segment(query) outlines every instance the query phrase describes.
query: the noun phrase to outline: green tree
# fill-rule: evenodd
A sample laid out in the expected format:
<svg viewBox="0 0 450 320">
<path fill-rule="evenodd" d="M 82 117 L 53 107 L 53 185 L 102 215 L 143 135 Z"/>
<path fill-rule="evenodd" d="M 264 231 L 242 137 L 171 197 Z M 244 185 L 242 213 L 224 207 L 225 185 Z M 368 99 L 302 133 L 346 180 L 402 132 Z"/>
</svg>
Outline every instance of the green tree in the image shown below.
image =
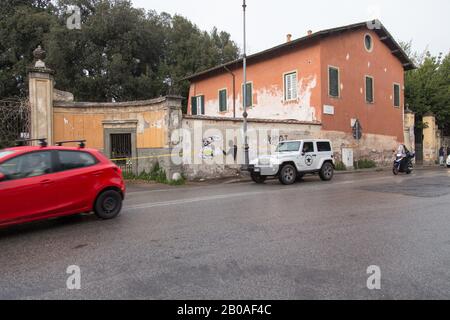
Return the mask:
<svg viewBox="0 0 450 320">
<path fill-rule="evenodd" d="M 182 80 L 185 76 L 237 58 L 240 51 L 228 33 L 214 29 L 210 33 L 200 30 L 194 23 L 179 15 L 172 16 L 168 14 L 134 8 L 129 0 L 59 0 L 54 6 L 50 0 L 6 0 L 6 5 L 0 10 L 0 96 L 26 95 L 26 68 L 32 64 L 32 52 L 40 43 L 47 52 L 46 64 L 55 71 L 56 88 L 73 92 L 77 100 L 94 101 L 119 101 L 151 98 L 157 96 L 169 94 L 179 94 L 186 97 L 188 91 L 188 83 Z M 81 8 L 81 30 L 69 30 L 66 26 L 68 5 L 75 5 Z"/>
<path fill-rule="evenodd" d="M 409 71 L 405 74 L 405 100 L 410 109 L 416 113 L 417 124 L 420 126 L 422 117 L 427 113 L 431 112 L 435 115 L 439 127 L 446 130 L 450 130 L 450 53 L 443 57 L 443 53 L 433 57 L 430 52 L 426 51 L 422 54 L 414 53 L 411 48 L 411 43 L 403 43 L 402 46 L 416 64 L 417 69 Z"/>
<path fill-rule="evenodd" d="M 32 52 L 39 44 L 43 44 L 49 35 L 52 25 L 56 23 L 56 19 L 53 13 L 54 8 L 51 4 L 50 0 L 46 1 L 42 0 L 7 0 L 0 6 L 0 98 L 12 96 L 23 96 L 27 93 L 26 78 L 26 70 L 31 64 L 33 60 Z"/>
</svg>

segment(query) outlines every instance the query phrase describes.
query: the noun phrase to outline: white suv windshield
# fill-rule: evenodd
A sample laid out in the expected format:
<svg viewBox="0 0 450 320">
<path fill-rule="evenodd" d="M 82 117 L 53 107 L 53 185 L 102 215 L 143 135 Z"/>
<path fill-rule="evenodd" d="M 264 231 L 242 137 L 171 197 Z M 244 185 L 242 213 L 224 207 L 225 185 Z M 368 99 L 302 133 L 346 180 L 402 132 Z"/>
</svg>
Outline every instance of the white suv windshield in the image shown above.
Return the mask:
<svg viewBox="0 0 450 320">
<path fill-rule="evenodd" d="M 14 153 L 13 151 L 0 151 L 0 160 L 4 157 L 5 157 Z"/>
<path fill-rule="evenodd" d="M 279 144 L 276 150 L 276 152 L 292 152 L 299 151 L 301 142 L 284 142 Z"/>
</svg>

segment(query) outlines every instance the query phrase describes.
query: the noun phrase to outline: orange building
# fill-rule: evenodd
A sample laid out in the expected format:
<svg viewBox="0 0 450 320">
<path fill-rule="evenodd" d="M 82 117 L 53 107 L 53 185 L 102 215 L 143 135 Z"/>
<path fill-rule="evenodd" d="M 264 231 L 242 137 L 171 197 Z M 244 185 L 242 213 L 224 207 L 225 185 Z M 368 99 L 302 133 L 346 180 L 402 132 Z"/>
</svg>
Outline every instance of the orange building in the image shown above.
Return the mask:
<svg viewBox="0 0 450 320">
<path fill-rule="evenodd" d="M 249 119 L 295 120 L 301 122 L 320 123 L 322 132 L 333 132 L 352 133 L 352 127 L 357 119 L 360 124 L 364 135 L 377 135 L 394 138 L 400 144 L 404 139 L 404 71 L 414 69 L 414 65 L 391 35 L 379 21 L 371 21 L 322 31 L 314 33 L 310 32 L 304 37 L 293 41 L 289 34 L 286 43 L 247 57 L 247 102 Z M 243 90 L 242 58 L 193 75 L 189 77 L 190 83 L 188 115 L 203 117 L 242 118 L 243 108 L 242 94 Z"/>
</svg>

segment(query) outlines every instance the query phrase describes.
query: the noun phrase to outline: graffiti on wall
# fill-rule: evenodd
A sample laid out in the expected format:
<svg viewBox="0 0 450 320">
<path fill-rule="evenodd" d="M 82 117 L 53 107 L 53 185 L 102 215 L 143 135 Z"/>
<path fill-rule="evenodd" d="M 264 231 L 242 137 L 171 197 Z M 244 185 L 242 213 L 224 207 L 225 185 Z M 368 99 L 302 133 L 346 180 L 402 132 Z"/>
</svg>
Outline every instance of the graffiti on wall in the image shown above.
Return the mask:
<svg viewBox="0 0 450 320">
<path fill-rule="evenodd" d="M 275 136 L 268 135 L 267 140 L 270 145 L 277 145 L 281 142 L 289 140 L 289 138 L 287 134 L 283 135 L 273 135 Z"/>
<path fill-rule="evenodd" d="M 220 150 L 214 145 L 214 142 L 217 142 L 222 140 L 220 136 L 211 136 L 209 137 L 203 138 L 202 143 L 202 149 L 200 155 L 203 159 L 207 160 L 208 159 L 212 159 L 216 156 L 224 153 Z"/>
</svg>

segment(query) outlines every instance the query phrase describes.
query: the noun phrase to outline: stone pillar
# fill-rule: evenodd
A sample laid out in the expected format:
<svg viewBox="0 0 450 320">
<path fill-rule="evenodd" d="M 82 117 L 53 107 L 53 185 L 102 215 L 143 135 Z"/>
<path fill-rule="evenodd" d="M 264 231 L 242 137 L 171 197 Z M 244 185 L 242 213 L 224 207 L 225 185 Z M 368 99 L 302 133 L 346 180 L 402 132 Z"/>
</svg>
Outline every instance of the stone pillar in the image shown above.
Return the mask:
<svg viewBox="0 0 450 320">
<path fill-rule="evenodd" d="M 415 135 L 414 131 L 415 125 L 415 113 L 408 109 L 405 110 L 404 119 L 404 142 L 406 146 L 409 150 L 415 150 Z"/>
<path fill-rule="evenodd" d="M 171 154 L 177 150 L 177 146 L 182 143 L 182 136 L 180 133 L 179 129 L 181 129 L 182 123 L 182 97 L 174 96 L 167 96 L 166 99 L 166 105 L 165 109 L 166 111 L 165 121 L 167 124 L 167 135 L 166 140 L 168 145 L 168 149 Z M 174 163 L 171 157 L 166 157 L 162 165 L 165 169 L 168 180 L 177 180 L 181 178 L 182 170 L 182 165 Z"/>
<path fill-rule="evenodd" d="M 49 145 L 53 144 L 53 88 L 54 86 L 53 71 L 45 66 L 43 59 L 45 59 L 45 51 L 39 46 L 33 53 L 36 60 L 34 67 L 28 69 L 29 88 L 29 98 L 31 113 L 31 138 L 34 139 L 46 138 Z"/>
<path fill-rule="evenodd" d="M 437 159 L 438 153 L 438 149 L 436 149 L 437 142 L 436 141 L 436 134 L 437 128 L 436 124 L 435 117 L 432 113 L 426 113 L 423 118 L 424 127 L 423 132 L 423 158 L 424 164 L 433 165 Z"/>
</svg>

